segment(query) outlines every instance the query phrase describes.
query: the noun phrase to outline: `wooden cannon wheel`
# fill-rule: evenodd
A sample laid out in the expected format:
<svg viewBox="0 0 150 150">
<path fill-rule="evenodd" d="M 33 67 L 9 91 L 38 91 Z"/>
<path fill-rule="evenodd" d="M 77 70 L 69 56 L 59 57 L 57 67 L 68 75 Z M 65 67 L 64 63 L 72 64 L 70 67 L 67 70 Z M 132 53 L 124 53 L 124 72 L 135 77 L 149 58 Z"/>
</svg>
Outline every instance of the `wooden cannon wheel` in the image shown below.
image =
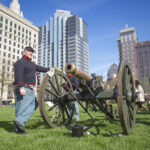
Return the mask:
<svg viewBox="0 0 150 150">
<path fill-rule="evenodd" d="M 127 63 L 122 63 L 120 67 L 118 78 L 118 82 L 117 87 L 118 92 L 117 99 L 119 112 L 120 120 L 123 131 L 124 134 L 126 135 L 130 134 L 130 133 L 133 129 L 135 125 L 136 115 L 136 109 L 134 89 L 134 82 L 131 71 Z"/>
<path fill-rule="evenodd" d="M 44 120 L 48 125 L 49 126 L 53 128 L 57 126 L 60 126 L 68 124 L 71 120 L 73 116 L 74 108 L 74 102 L 72 101 L 70 102 L 64 99 L 61 98 L 68 94 L 68 92 L 65 91 L 62 86 L 64 83 L 70 87 L 70 90 L 73 91 L 72 86 L 69 80 L 61 71 L 55 70 L 54 76 L 53 74 L 52 77 L 51 77 L 47 75 L 44 78 L 41 84 L 38 98 L 39 102 L 39 107 L 41 115 Z"/>
</svg>

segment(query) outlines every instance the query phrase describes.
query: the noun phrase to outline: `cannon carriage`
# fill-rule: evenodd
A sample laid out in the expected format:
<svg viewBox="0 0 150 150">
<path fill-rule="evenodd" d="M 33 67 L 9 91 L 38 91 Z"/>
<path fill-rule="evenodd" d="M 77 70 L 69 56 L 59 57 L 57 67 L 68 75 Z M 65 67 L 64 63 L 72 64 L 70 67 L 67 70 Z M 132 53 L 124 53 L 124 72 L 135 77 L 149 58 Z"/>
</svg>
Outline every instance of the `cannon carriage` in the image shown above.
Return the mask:
<svg viewBox="0 0 150 150">
<path fill-rule="evenodd" d="M 40 89 L 39 96 L 38 96 L 40 112 L 42 117 L 49 127 L 53 128 L 57 126 L 67 125 L 71 122 L 74 112 L 74 102 L 77 101 L 85 112 L 85 108 L 82 101 L 88 101 L 97 106 L 101 112 L 103 112 L 111 122 L 113 117 L 111 112 L 109 111 L 108 106 L 106 102 L 108 100 L 115 100 L 118 105 L 119 115 L 120 120 L 122 129 L 124 134 L 128 136 L 135 126 L 136 112 L 135 97 L 134 86 L 134 82 L 130 68 L 127 63 L 122 63 L 119 68 L 118 78 L 117 83 L 115 90 L 104 90 L 102 85 L 97 79 L 90 76 L 77 69 L 74 64 L 70 63 L 66 65 L 65 70 L 67 74 L 71 74 L 75 76 L 80 79 L 80 87 L 78 92 L 76 94 L 73 90 L 72 84 L 66 74 L 60 71 L 53 69 L 52 68 L 50 74 L 45 76 L 41 84 Z M 91 114 L 88 111 L 87 113 L 91 118 L 92 122 L 94 120 Z M 46 106 L 46 103 L 51 104 Z"/>
</svg>

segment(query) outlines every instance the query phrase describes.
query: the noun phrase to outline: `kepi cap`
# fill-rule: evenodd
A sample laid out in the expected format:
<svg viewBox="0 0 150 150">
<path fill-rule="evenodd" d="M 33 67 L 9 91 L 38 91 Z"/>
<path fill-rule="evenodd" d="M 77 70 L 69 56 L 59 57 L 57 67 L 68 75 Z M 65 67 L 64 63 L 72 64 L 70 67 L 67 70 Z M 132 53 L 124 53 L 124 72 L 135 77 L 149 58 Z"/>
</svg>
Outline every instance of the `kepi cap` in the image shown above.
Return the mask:
<svg viewBox="0 0 150 150">
<path fill-rule="evenodd" d="M 30 51 L 34 53 L 34 49 L 31 47 L 25 47 L 24 50 Z"/>
</svg>

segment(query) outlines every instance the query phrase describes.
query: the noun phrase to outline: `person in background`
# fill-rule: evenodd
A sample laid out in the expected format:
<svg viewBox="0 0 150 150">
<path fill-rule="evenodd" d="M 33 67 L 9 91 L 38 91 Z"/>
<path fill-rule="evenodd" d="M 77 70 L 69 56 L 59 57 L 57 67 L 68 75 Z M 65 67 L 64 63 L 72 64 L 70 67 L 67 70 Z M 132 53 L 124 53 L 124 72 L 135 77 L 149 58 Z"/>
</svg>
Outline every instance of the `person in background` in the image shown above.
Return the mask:
<svg viewBox="0 0 150 150">
<path fill-rule="evenodd" d="M 14 85 L 15 104 L 15 112 L 16 118 L 15 116 L 14 125 L 15 123 L 17 133 L 24 134 L 26 134 L 27 133 L 25 129 L 25 124 L 29 119 L 33 113 L 37 108 L 38 107 L 38 103 L 35 95 L 33 90 L 36 83 L 36 71 L 40 72 L 49 73 L 46 71 L 49 71 L 49 68 L 42 67 L 37 65 L 33 62 L 31 61 L 34 51 L 32 47 L 25 47 L 24 51 L 23 52 L 23 57 L 17 61 L 14 65 L 14 74 L 15 80 L 13 85 Z"/>
<path fill-rule="evenodd" d="M 15 99 L 13 97 L 11 100 L 12 109 L 14 107 L 15 103 Z"/>
<path fill-rule="evenodd" d="M 136 103 L 138 107 L 138 112 L 140 112 L 140 108 L 143 107 L 147 112 L 148 110 L 148 108 L 144 105 L 145 99 L 144 98 L 145 94 L 144 96 L 144 91 L 139 81 L 137 80 L 135 80 L 135 91 L 137 96 L 136 101 Z"/>
<path fill-rule="evenodd" d="M 80 81 L 79 79 L 75 77 L 70 74 L 68 74 L 68 76 L 72 85 L 73 89 L 75 94 L 78 93 L 78 92 Z M 74 116 L 76 121 L 79 121 L 79 117 L 80 119 L 79 114 L 79 105 L 77 101 L 75 101 L 75 111 Z"/>
</svg>

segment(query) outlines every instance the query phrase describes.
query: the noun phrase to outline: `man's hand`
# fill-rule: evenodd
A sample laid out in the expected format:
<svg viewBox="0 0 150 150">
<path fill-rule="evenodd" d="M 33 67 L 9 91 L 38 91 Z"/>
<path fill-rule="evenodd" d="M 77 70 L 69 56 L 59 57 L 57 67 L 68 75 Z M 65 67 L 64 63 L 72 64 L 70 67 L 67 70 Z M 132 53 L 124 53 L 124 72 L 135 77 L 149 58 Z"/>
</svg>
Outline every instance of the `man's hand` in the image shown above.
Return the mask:
<svg viewBox="0 0 150 150">
<path fill-rule="evenodd" d="M 52 77 L 55 73 L 55 69 L 53 68 L 51 68 L 50 71 L 46 72 L 46 74 L 50 77 Z"/>
<path fill-rule="evenodd" d="M 26 91 L 23 86 L 22 88 L 21 86 L 20 91 L 20 95 L 25 96 L 26 95 Z"/>
</svg>

